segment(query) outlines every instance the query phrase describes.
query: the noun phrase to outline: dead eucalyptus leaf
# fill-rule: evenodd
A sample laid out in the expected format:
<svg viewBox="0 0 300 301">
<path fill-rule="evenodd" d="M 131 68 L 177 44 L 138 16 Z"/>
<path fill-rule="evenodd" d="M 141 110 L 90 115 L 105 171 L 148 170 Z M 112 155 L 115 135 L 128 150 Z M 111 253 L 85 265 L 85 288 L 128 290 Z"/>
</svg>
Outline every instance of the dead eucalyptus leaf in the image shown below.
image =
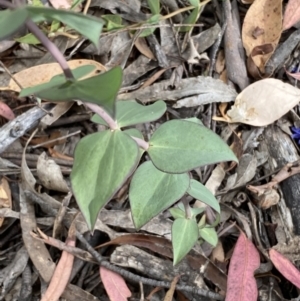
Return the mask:
<svg viewBox="0 0 300 301">
<path fill-rule="evenodd" d="M 255 64 L 259 69 L 261 73 L 264 73 L 264 67 L 266 63 L 269 59 L 275 49 L 281 35 L 282 27 L 282 0 L 256 0 L 249 8 L 245 17 L 242 30 L 242 35 L 243 45 L 246 51 L 247 57 L 252 56 L 251 57 Z M 272 51 L 267 53 L 263 52 L 254 56 L 253 57 L 252 52 L 256 47 L 261 47 L 270 44 L 273 46 Z"/>
<path fill-rule="evenodd" d="M 278 79 L 268 78 L 255 82 L 242 91 L 237 97 L 233 106 L 227 112 L 226 121 L 230 123 L 238 123 L 238 122 L 255 126 L 265 126 L 271 124 L 277 120 L 299 103 L 300 95 L 300 90 L 289 84 L 285 83 Z"/>
<path fill-rule="evenodd" d="M 289 0 L 288 5 L 287 3 L 286 9 L 284 14 L 283 23 L 283 30 L 289 29 L 291 27 L 300 21 L 300 1 L 298 0 Z"/>
<path fill-rule="evenodd" d="M 6 178 L 2 178 L 0 184 L 0 208 L 7 208 L 12 209 L 12 203 L 11 192 L 9 184 Z M 0 217 L 0 227 L 1 227 L 4 221 L 4 217 Z"/>
<path fill-rule="evenodd" d="M 49 82 L 52 77 L 62 73 L 62 69 L 58 63 L 51 63 L 39 65 L 26 69 L 14 74 L 14 77 L 23 88 L 33 87 L 40 84 Z M 91 65 L 95 66 L 95 69 L 84 77 L 85 78 L 93 76 L 97 74 L 102 71 L 106 71 L 105 67 L 101 64 L 97 62 L 92 60 L 87 60 L 82 59 L 78 60 L 73 60 L 68 62 L 69 67 L 72 69 L 82 66 Z M 15 91 L 20 93 L 20 88 L 12 78 L 7 87 L 0 87 L 0 91 L 7 90 Z"/>
<path fill-rule="evenodd" d="M 69 192 L 69 188 L 64 179 L 60 168 L 56 163 L 54 160 L 48 158 L 45 152 L 44 152 L 39 156 L 37 164 L 37 174 L 40 180 L 45 187 L 52 190 L 64 192 Z"/>
</svg>

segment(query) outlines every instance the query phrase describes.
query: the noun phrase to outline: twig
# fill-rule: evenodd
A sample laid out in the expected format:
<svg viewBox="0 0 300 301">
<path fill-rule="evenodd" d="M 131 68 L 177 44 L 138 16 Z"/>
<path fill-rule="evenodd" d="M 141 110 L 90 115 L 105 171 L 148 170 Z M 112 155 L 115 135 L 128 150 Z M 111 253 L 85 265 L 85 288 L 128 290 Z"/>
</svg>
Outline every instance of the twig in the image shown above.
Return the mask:
<svg viewBox="0 0 300 301">
<path fill-rule="evenodd" d="M 119 267 L 113 265 L 107 261 L 104 260 L 100 254 L 96 251 L 94 249 L 87 241 L 82 234 L 77 231 L 75 236 L 82 242 L 86 249 L 90 252 L 100 265 L 110 270 L 115 272 L 128 279 L 138 283 L 143 283 L 147 285 L 161 287 L 170 288 L 171 282 L 162 281 L 158 281 L 153 279 L 151 279 L 136 275 Z M 204 296 L 213 299 L 218 300 L 222 300 L 225 298 L 218 294 L 211 291 L 195 287 L 188 286 L 182 285 L 176 285 L 176 289 Z"/>
</svg>

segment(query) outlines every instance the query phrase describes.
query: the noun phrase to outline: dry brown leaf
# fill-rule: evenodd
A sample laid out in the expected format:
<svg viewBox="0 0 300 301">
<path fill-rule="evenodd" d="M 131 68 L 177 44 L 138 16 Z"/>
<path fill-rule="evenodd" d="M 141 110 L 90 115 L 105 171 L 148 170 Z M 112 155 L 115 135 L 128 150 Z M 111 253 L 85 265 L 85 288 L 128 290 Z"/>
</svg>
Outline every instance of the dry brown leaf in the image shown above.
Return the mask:
<svg viewBox="0 0 300 301">
<path fill-rule="evenodd" d="M 18 81 L 20 85 L 24 88 L 32 87 L 50 81 L 53 76 L 57 75 L 62 73 L 62 70 L 58 63 L 52 63 L 48 64 L 44 64 L 36 66 L 26 69 L 14 74 L 14 78 Z M 101 64 L 97 62 L 92 60 L 87 60 L 81 59 L 79 60 L 73 60 L 68 62 L 69 67 L 72 69 L 82 66 L 87 65 L 92 65 L 96 67 L 93 71 L 83 78 L 91 77 L 97 74 L 102 71 L 106 71 L 105 67 Z M 13 79 L 11 79 L 7 87 L 0 87 L 0 91 L 3 90 L 10 90 L 20 92 L 20 89 Z"/>
<path fill-rule="evenodd" d="M 140 52 L 142 54 L 148 58 L 152 60 L 156 61 L 156 58 L 151 50 L 147 44 L 145 38 L 141 37 L 140 37 L 136 39 L 135 44 L 136 47 Z"/>
<path fill-rule="evenodd" d="M 243 45 L 246 51 L 247 57 L 251 56 L 255 64 L 259 69 L 261 73 L 264 73 L 264 67 L 275 49 L 281 35 L 282 27 L 282 0 L 256 0 L 249 8 L 245 17 L 242 30 L 242 35 Z M 257 54 L 257 47 L 263 47 L 268 44 L 272 44 L 272 52 L 264 53 Z M 255 50 L 255 55 L 253 54 L 253 50 Z"/>
<path fill-rule="evenodd" d="M 12 205 L 11 192 L 8 181 L 4 178 L 2 178 L 0 185 L 0 208 L 12 208 Z M 0 217 L 0 227 L 1 227 L 4 221 L 4 217 Z"/>
<path fill-rule="evenodd" d="M 215 117 L 212 119 L 233 123 L 242 123 L 257 126 L 265 126 L 270 124 L 277 120 L 299 103 L 300 94 L 300 90 L 278 79 L 268 78 L 256 82 L 250 85 L 238 95 L 233 106 L 227 112 L 226 118 L 219 117 Z"/>
<path fill-rule="evenodd" d="M 300 21 L 300 0 L 289 0 L 288 5 L 287 3 L 286 9 L 284 14 L 283 23 L 283 30 L 289 29 L 291 27 Z"/>
<path fill-rule="evenodd" d="M 42 185 L 51 190 L 53 190 L 63 192 L 69 192 L 69 188 L 64 179 L 59 165 L 57 165 L 55 161 L 47 157 L 46 153 L 44 151 L 39 157 L 37 163 L 37 174 L 40 181 L 41 181 Z"/>
</svg>

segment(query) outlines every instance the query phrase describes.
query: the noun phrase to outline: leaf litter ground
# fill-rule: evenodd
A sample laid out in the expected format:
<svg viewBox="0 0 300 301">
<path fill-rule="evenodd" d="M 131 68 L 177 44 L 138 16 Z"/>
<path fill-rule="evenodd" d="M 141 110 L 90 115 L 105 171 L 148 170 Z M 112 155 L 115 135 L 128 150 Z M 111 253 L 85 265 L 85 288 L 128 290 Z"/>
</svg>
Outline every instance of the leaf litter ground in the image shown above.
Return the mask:
<svg viewBox="0 0 300 301">
<path fill-rule="evenodd" d="M 159 126 L 169 119 L 197 117 L 230 145 L 240 163 L 218 164 L 203 167 L 193 171 L 190 176 L 202 183 L 218 198 L 221 209 L 217 246 L 213 247 L 207 243 L 197 244 L 181 263 L 172 267 L 171 216 L 167 211 L 155 217 L 137 233 L 134 228 L 128 202 L 129 179 L 99 215 L 93 236 L 89 232 L 83 219 L 79 214 L 74 221 L 78 208 L 70 192 L 69 177 L 73 164 L 74 149 L 81 136 L 103 130 L 103 125 L 90 123 L 91 112 L 79 104 L 45 104 L 48 114 L 29 99 L 18 97 L 19 87 L 10 77 L 11 73 L 21 86 L 28 87 L 44 83 L 57 74 L 57 65 L 41 46 L 20 44 L 13 39 L 22 37 L 22 42 L 28 42 L 24 30 L 0 42 L 1 64 L 0 82 L 1 88 L 0 114 L 2 118 L 0 131 L 1 173 L 1 217 L 0 240 L 2 248 L 0 280 L 1 284 L 0 299 L 10 299 L 17 295 L 29 300 L 41 297 L 42 284 L 51 282 L 45 296 L 58 299 L 60 295 L 67 300 L 139 300 L 144 296 L 151 300 L 192 300 L 191 287 L 200 289 L 204 299 L 253 300 L 265 294 L 284 300 L 298 300 L 299 276 L 298 268 L 300 223 L 299 194 L 299 92 L 298 86 L 299 72 L 298 46 L 300 38 L 300 31 L 297 26 L 300 18 L 299 0 L 279 1 L 262 0 L 237 2 L 228 0 L 208 3 L 202 11 L 185 10 L 181 1 L 164 1 L 161 9 L 136 0 L 110 1 L 95 1 L 77 6 L 78 11 L 85 10 L 106 20 L 105 30 L 99 40 L 100 49 L 78 37 L 74 39 L 58 34 L 52 39 L 73 65 L 95 65 L 100 72 L 120 65 L 124 73 L 119 99 L 134 99 L 144 104 L 156 103 L 160 98 L 168 103 L 167 113 L 158 121 L 136 126 L 147 140 Z M 75 245 L 74 223 L 92 247 L 115 267 L 114 273 L 104 267 L 88 252 L 80 234 Z M 166 16 L 177 11 L 172 17 L 161 18 L 160 23 L 146 24 L 151 12 Z M 52 6 L 70 8 L 67 1 L 50 1 Z M 214 212 L 206 206 L 207 222 L 213 223 Z M 191 203 L 195 209 L 205 205 L 195 198 Z M 134 35 L 126 28 L 134 23 L 138 29 Z M 11 135 L 16 124 L 25 129 Z M 144 23 L 148 29 L 140 28 Z"/>
</svg>

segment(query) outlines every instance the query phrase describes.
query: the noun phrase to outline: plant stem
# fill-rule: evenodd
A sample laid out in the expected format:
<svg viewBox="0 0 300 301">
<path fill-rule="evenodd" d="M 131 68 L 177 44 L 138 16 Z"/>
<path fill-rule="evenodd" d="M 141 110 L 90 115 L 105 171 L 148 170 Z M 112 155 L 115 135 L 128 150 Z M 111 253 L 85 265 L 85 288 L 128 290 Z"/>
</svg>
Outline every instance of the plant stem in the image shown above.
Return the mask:
<svg viewBox="0 0 300 301">
<path fill-rule="evenodd" d="M 190 205 L 189 207 L 189 200 L 185 197 L 183 197 L 182 200 L 181 200 L 184 206 L 185 210 L 186 218 L 189 219 L 192 217 Z"/>
<path fill-rule="evenodd" d="M 114 119 L 99 106 L 95 104 L 86 102 L 84 104 L 94 112 L 104 119 L 105 121 L 108 125 L 111 130 L 115 130 L 118 129 L 118 126 Z"/>
<path fill-rule="evenodd" d="M 62 69 L 67 80 L 69 80 L 74 81 L 75 79 L 68 65 L 66 60 L 63 55 L 54 43 L 50 41 L 47 37 L 31 19 L 28 19 L 25 23 L 27 27 L 31 32 L 44 46 L 51 54 L 58 63 Z"/>
<path fill-rule="evenodd" d="M 113 120 L 109 114 L 104 111 L 101 107 L 95 104 L 91 103 L 83 103 L 94 112 L 104 119 L 105 121 L 108 125 L 111 130 L 114 130 L 119 129 L 118 125 L 115 120 Z M 131 136 L 132 139 L 137 143 L 139 147 L 145 150 L 147 150 L 149 147 L 149 143 L 145 141 L 142 139 Z"/>
<path fill-rule="evenodd" d="M 75 79 L 68 65 L 66 60 L 63 55 L 54 43 L 50 41 L 47 37 L 31 19 L 29 17 L 25 23 L 26 26 L 31 32 L 44 46 L 52 55 L 54 58 L 58 63 L 62 69 L 65 76 L 67 80 L 74 81 Z M 15 5 L 5 0 L 0 0 L 0 5 L 13 9 L 22 7 L 22 5 L 23 5 L 21 1 L 17 1 L 17 5 Z"/>
<path fill-rule="evenodd" d="M 17 7 L 13 4 L 9 2 L 4 0 L 0 0 L 0 5 L 4 6 L 8 8 L 11 8 L 12 9 Z"/>
<path fill-rule="evenodd" d="M 130 136 L 138 145 L 138 146 L 146 151 L 147 151 L 149 147 L 149 143 L 145 141 L 142 139 L 136 137 Z"/>
</svg>

